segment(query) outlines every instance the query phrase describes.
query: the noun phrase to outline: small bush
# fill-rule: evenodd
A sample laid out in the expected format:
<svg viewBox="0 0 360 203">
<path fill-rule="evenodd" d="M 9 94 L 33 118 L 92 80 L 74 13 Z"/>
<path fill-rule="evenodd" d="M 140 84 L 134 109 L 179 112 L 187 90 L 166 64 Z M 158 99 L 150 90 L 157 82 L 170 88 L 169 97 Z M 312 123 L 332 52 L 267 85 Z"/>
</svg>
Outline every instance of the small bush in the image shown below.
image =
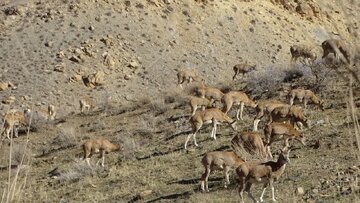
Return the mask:
<svg viewBox="0 0 360 203">
<path fill-rule="evenodd" d="M 80 161 L 82 162 L 76 163 L 69 169 L 61 174 L 58 179 L 60 182 L 65 181 L 71 181 L 75 182 L 86 176 L 93 175 L 97 172 L 91 167 L 90 166 L 89 167 L 85 161 Z"/>
<path fill-rule="evenodd" d="M 53 138 L 52 144 L 59 146 L 61 148 L 67 148 L 75 146 L 77 142 L 76 141 L 75 134 L 75 129 L 73 128 L 63 128 L 65 129 L 61 129 L 61 130 L 54 139 Z"/>
</svg>

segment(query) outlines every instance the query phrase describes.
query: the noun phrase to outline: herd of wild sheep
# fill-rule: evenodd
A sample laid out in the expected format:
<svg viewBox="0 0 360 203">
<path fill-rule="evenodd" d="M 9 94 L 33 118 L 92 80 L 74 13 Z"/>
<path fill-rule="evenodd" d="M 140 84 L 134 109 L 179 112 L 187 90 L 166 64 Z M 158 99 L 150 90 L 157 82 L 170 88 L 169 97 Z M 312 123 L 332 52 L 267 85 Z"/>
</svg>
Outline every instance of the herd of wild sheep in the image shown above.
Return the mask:
<svg viewBox="0 0 360 203">
<path fill-rule="evenodd" d="M 200 86 L 196 90 L 197 96 L 193 96 L 190 101 L 191 109 L 191 116 L 190 121 L 192 128 L 192 133 L 187 136 L 184 146 L 186 150 L 192 136 L 194 145 L 198 146 L 196 139 L 196 134 L 204 124 L 212 124 L 211 137 L 216 140 L 217 124 L 228 123 L 232 129 L 237 130 L 236 125 L 237 120 L 243 120 L 243 111 L 245 106 L 255 109 L 256 113 L 253 123 L 253 132 L 240 132 L 231 141 L 233 148 L 241 147 L 250 153 L 259 155 L 262 160 L 255 160 L 245 161 L 235 153 L 218 151 L 206 153 L 202 160 L 205 170 L 201 178 L 201 189 L 208 192 L 208 179 L 212 170 L 221 170 L 225 172 L 225 188 L 229 182 L 229 171 L 235 168 L 240 180 L 239 194 L 243 202 L 243 191 L 247 192 L 251 199 L 256 202 L 250 191 L 252 184 L 263 183 L 263 191 L 260 198 L 261 202 L 266 189 L 269 185 L 272 191 L 272 200 L 275 201 L 273 182 L 281 176 L 289 159 L 289 140 L 296 140 L 305 145 L 305 138 L 299 129 L 309 128 L 310 123 L 299 106 L 293 105 L 295 100 L 302 102 L 305 110 L 308 102 L 315 104 L 324 111 L 323 102 L 312 91 L 300 88 L 291 90 L 289 94 L 289 100 L 285 103 L 275 99 L 259 101 L 253 101 L 242 91 L 232 91 L 224 93 L 217 88 L 204 85 L 204 80 L 197 75 L 196 71 L 187 69 L 188 70 L 179 70 L 177 74 L 178 84 L 181 88 L 183 83 L 199 82 Z M 10 135 L 18 136 L 18 127 L 28 125 L 27 116 L 34 113 L 46 120 L 54 120 L 56 115 L 56 107 L 50 104 L 47 109 L 27 110 L 23 112 L 15 109 L 9 110 L 5 115 L 1 134 L 10 140 Z M 120 150 L 120 147 L 103 138 L 87 140 L 82 146 L 86 163 L 90 166 L 90 159 L 94 153 L 100 153 L 100 158 L 96 165 L 101 161 L 101 165 L 104 166 L 104 153 Z M 338 60 L 341 55 L 350 63 L 350 52 L 342 40 L 330 39 L 322 42 L 323 58 L 332 53 Z M 295 61 L 300 58 L 314 62 L 317 57 L 310 47 L 301 45 L 295 45 L 290 48 L 291 60 Z M 246 63 L 233 66 L 234 71 L 233 80 L 240 74 L 245 74 L 256 69 L 256 65 L 250 65 Z M 284 146 L 279 155 L 277 161 L 266 161 L 273 158 L 270 148 L 271 144 L 280 140 L 284 140 Z M 86 97 L 79 100 L 81 112 L 91 111 L 96 105 L 92 98 Z M 269 119 L 264 129 L 264 139 L 258 129 L 258 124 L 266 114 Z M 233 106 L 238 106 L 235 120 L 227 115 Z M 10 84 L 1 84 L 0 88 L 8 88 Z M 221 110 L 215 107 L 220 104 L 224 107 Z M 203 111 L 196 111 L 201 107 Z"/>
<path fill-rule="evenodd" d="M 205 169 L 204 173 L 201 177 L 201 191 L 208 191 L 208 179 L 211 171 L 218 170 L 224 171 L 225 177 L 225 189 L 229 183 L 229 171 L 234 168 L 239 178 L 239 194 L 243 203 L 243 191 L 247 192 L 250 198 L 255 202 L 258 202 L 253 196 L 250 191 L 252 184 L 263 184 L 263 190 L 260 197 L 260 201 L 263 202 L 263 198 L 266 188 L 270 186 L 272 193 L 272 200 L 276 201 L 274 193 L 273 183 L 282 175 L 289 160 L 289 153 L 291 149 L 289 144 L 289 140 L 297 140 L 304 146 L 306 141 L 305 137 L 301 132 L 301 128 L 310 128 L 310 122 L 304 114 L 303 109 L 306 111 L 308 102 L 316 105 L 322 110 L 324 110 L 324 102 L 310 90 L 300 88 L 290 90 L 287 103 L 274 99 L 254 101 L 245 93 L 241 91 L 231 91 L 224 93 L 217 88 L 204 85 L 204 80 L 198 76 L 194 70 L 188 69 L 182 69 L 177 72 L 178 84 L 182 89 L 182 84 L 186 83 L 197 82 L 196 96 L 192 96 L 190 100 L 191 114 L 190 123 L 192 127 L 192 133 L 187 136 L 184 147 L 186 150 L 192 136 L 194 145 L 198 146 L 196 139 L 196 134 L 204 124 L 212 124 L 211 138 L 216 139 L 217 124 L 227 123 L 233 130 L 237 130 L 236 124 L 237 120 L 243 120 L 243 110 L 245 106 L 255 109 L 256 114 L 253 123 L 253 132 L 247 131 L 236 134 L 231 141 L 231 145 L 235 151 L 215 151 L 206 153 L 201 161 Z M 338 61 L 340 54 L 345 58 L 346 62 L 350 62 L 350 52 L 341 40 L 330 39 L 322 42 L 323 54 L 322 58 L 324 58 L 332 52 Z M 313 64 L 317 57 L 310 47 L 302 45 L 295 45 L 290 47 L 291 61 L 295 63 L 298 58 L 303 58 L 303 60 L 310 60 Z M 256 69 L 256 65 L 249 65 L 247 62 L 242 64 L 238 64 L 233 67 L 234 72 L 233 81 L 238 74 L 245 74 Z M 270 147 L 274 142 L 284 140 L 284 146 L 280 151 L 277 161 L 268 161 L 273 158 Z M 240 157 L 242 152 L 238 149 L 243 149 L 252 155 L 256 154 L 261 159 L 246 161 Z M 258 129 L 258 124 L 265 115 L 268 116 L 268 120 L 263 130 L 264 134 L 264 139 Z M 234 106 L 238 106 L 236 113 L 236 118 L 232 118 L 227 115 L 230 110 Z M 303 108 L 293 104 L 296 99 L 303 104 Z M 222 109 L 217 108 L 218 103 L 222 104 Z M 202 111 L 197 111 L 198 107 L 202 107 Z"/>
</svg>

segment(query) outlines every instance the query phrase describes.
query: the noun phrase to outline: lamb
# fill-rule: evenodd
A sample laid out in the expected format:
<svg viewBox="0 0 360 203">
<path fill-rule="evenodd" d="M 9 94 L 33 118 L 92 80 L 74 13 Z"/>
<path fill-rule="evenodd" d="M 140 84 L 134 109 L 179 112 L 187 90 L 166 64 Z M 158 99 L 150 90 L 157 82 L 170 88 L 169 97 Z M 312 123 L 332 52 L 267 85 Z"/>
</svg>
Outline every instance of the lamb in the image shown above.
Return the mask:
<svg viewBox="0 0 360 203">
<path fill-rule="evenodd" d="M 321 110 L 324 111 L 324 101 L 319 99 L 311 90 L 307 90 L 300 88 L 296 89 L 292 89 L 289 93 L 290 101 L 290 105 L 293 105 L 294 99 L 298 98 L 301 103 L 303 100 L 305 110 L 306 110 L 308 101 L 310 101 L 315 104 L 318 105 Z"/>
<path fill-rule="evenodd" d="M 311 127 L 310 126 L 310 121 L 306 118 L 304 114 L 301 110 L 300 107 L 296 106 L 295 106 L 286 105 L 275 108 L 270 114 L 270 118 L 268 123 L 270 123 L 274 121 L 277 122 L 289 121 L 294 127 L 296 123 L 304 126 L 307 128 Z"/>
<path fill-rule="evenodd" d="M 277 122 L 272 122 L 274 123 L 267 124 L 264 130 L 266 147 L 269 157 L 273 158 L 272 154 L 271 153 L 270 146 L 273 142 L 278 141 L 282 139 L 284 140 L 284 147 L 289 147 L 289 141 L 290 139 L 294 139 L 300 142 L 305 146 L 306 139 L 304 135 L 303 135 L 290 124 L 289 123 Z"/>
<path fill-rule="evenodd" d="M 233 67 L 234 73 L 233 80 L 235 80 L 235 78 L 238 74 L 242 74 L 242 76 L 243 76 L 249 72 L 254 71 L 252 70 L 256 70 L 256 65 L 250 65 L 246 63 L 248 62 L 244 63 L 238 64 Z"/>
<path fill-rule="evenodd" d="M 215 152 L 210 152 L 206 153 L 202 159 L 202 163 L 205 169 L 205 173 L 201 176 L 201 190 L 205 192 L 205 187 L 207 192 L 209 192 L 208 185 L 208 179 L 210 175 L 211 171 L 217 170 L 224 171 L 225 176 L 225 180 L 224 187 L 227 188 L 227 185 L 230 184 L 229 177 L 229 171 L 233 169 L 235 169 L 244 162 L 244 160 L 237 156 L 234 152 L 230 152 L 214 151 Z"/>
<path fill-rule="evenodd" d="M 229 124 L 232 128 L 234 130 L 236 130 L 236 120 L 234 120 L 229 117 L 220 110 L 216 108 L 209 108 L 211 109 L 206 109 L 203 111 L 196 112 L 194 116 L 191 117 L 190 122 L 192 126 L 192 134 L 188 135 L 185 142 L 185 149 L 187 149 L 187 144 L 191 137 L 193 136 L 195 146 L 198 146 L 195 135 L 199 131 L 203 124 L 213 124 L 213 128 L 211 133 L 211 137 L 215 140 L 216 140 L 216 134 L 217 124 L 225 123 Z"/>
<path fill-rule="evenodd" d="M 197 93 L 199 97 L 210 99 L 211 103 L 218 101 L 222 101 L 221 100 L 224 95 L 224 93 L 220 90 L 218 88 L 210 87 L 205 87 L 202 83 L 202 86 L 197 89 Z"/>
<path fill-rule="evenodd" d="M 231 91 L 227 93 L 222 97 L 222 102 L 224 105 L 223 111 L 226 115 L 228 113 L 233 105 L 240 105 L 240 107 L 237 111 L 236 117 L 238 121 L 239 119 L 239 112 L 240 114 L 240 119 L 243 120 L 243 116 L 242 116 L 244 105 L 254 108 L 256 107 L 256 103 L 247 96 L 244 92 L 238 91 Z"/>
<path fill-rule="evenodd" d="M 46 110 L 44 108 L 40 108 L 36 109 L 34 114 L 35 118 L 41 119 L 48 120 L 48 121 L 55 120 L 56 112 L 55 106 L 50 104 L 49 104 Z M 25 112 L 28 114 L 32 113 L 31 112 L 31 109 L 27 109 Z"/>
<path fill-rule="evenodd" d="M 304 59 L 310 59 L 312 63 L 314 63 L 317 57 L 316 53 L 313 52 L 311 47 L 304 45 L 294 45 L 290 47 L 291 59 L 292 62 L 296 62 L 299 57 L 302 57 Z"/>
<path fill-rule="evenodd" d="M 336 39 L 327 39 L 329 40 L 325 40 L 322 44 L 323 54 L 322 58 L 325 58 L 328 54 L 333 53 L 337 60 L 339 60 L 339 54 L 341 53 L 346 60 L 347 63 L 350 63 L 350 51 L 348 47 L 342 40 Z"/>
<path fill-rule="evenodd" d="M 198 107 L 202 107 L 202 110 L 205 110 L 206 107 L 212 107 L 212 102 L 206 98 L 196 97 L 191 97 L 190 102 L 190 103 L 192 114 L 191 114 L 192 116 L 195 115 L 196 111 Z"/>
<path fill-rule="evenodd" d="M 260 133 L 256 132 L 243 132 L 233 137 L 231 141 L 232 148 L 235 150 L 238 149 L 244 148 L 249 154 L 254 155 L 254 154 L 259 155 L 259 156 L 264 159 L 268 157 L 267 156 L 263 141 L 262 141 Z"/>
<path fill-rule="evenodd" d="M 199 77 L 196 71 L 192 69 L 180 69 L 177 74 L 178 82 L 178 86 L 180 86 L 180 88 L 183 88 L 182 85 L 186 80 L 188 86 L 192 81 L 196 81 L 200 82 L 204 80 L 203 79 Z"/>
<path fill-rule="evenodd" d="M 258 124 L 263 116 L 265 115 L 265 113 L 269 114 L 277 107 L 286 105 L 285 103 L 275 100 L 264 100 L 259 102 L 258 101 L 256 108 L 255 106 L 256 114 L 256 115 L 254 119 L 254 125 L 253 130 L 256 131 L 257 131 L 258 127 Z"/>
<path fill-rule="evenodd" d="M 83 97 L 83 98 L 79 100 L 81 114 L 82 113 L 86 112 L 84 111 L 89 111 L 95 108 L 96 107 L 96 103 L 95 102 L 92 98 L 88 97 Z"/>
<path fill-rule="evenodd" d="M 12 109 L 7 112 L 4 118 L 4 130 L 1 134 L 5 133 L 7 138 L 10 139 L 10 133 L 14 128 L 14 136 L 17 137 L 18 137 L 18 129 L 19 125 L 27 126 L 27 123 L 25 117 L 23 113 L 15 109 Z"/>
<path fill-rule="evenodd" d="M 97 160 L 96 167 L 99 163 L 101 159 L 102 161 L 101 166 L 104 167 L 105 155 L 105 153 L 108 153 L 118 151 L 120 150 L 120 146 L 118 145 L 113 144 L 109 141 L 107 139 L 101 138 L 97 138 L 99 139 L 92 139 L 87 141 L 82 145 L 84 153 L 84 158 L 88 165 L 91 166 L 90 162 L 90 158 L 91 158 L 93 154 L 98 153 L 100 152 L 100 156 L 98 162 Z"/>
<path fill-rule="evenodd" d="M 263 197 L 268 186 L 270 186 L 272 193 L 272 201 L 276 201 L 274 192 L 274 188 L 273 183 L 279 179 L 284 172 L 286 167 L 286 164 L 290 162 L 289 157 L 290 149 L 284 148 L 281 152 L 276 162 L 272 161 L 265 162 L 255 161 L 249 161 L 242 164 L 235 170 L 240 180 L 239 182 L 240 186 L 238 191 L 242 202 L 244 203 L 243 192 L 246 191 L 251 199 L 255 202 L 259 202 L 253 197 L 250 190 L 253 183 L 263 183 L 263 189 L 262 193 L 260 197 L 260 202 L 263 202 Z"/>
</svg>

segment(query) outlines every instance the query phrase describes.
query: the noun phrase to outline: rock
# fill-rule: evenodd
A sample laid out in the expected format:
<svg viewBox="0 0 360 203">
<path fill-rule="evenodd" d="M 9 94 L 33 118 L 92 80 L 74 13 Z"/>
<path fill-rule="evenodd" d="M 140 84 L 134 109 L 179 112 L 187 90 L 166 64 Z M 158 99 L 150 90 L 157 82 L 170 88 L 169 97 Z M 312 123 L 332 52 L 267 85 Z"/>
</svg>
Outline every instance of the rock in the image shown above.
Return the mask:
<svg viewBox="0 0 360 203">
<path fill-rule="evenodd" d="M 63 51 L 59 51 L 61 52 L 56 53 L 56 57 L 59 58 L 64 58 L 65 57 L 65 53 Z"/>
<path fill-rule="evenodd" d="M 129 75 L 125 75 L 124 78 L 126 80 L 130 80 L 131 78 L 131 76 Z"/>
<path fill-rule="evenodd" d="M 301 195 L 303 195 L 305 193 L 303 188 L 302 187 L 298 187 L 296 190 L 296 194 Z"/>
<path fill-rule="evenodd" d="M 47 47 L 52 47 L 54 43 L 53 41 L 48 41 L 50 42 L 46 42 L 45 45 Z"/>
<path fill-rule="evenodd" d="M 87 76 L 84 76 L 83 78 L 85 85 L 92 88 L 96 86 L 100 86 L 104 84 L 104 79 L 105 73 L 102 71 L 98 71 L 94 73 Z"/>
<path fill-rule="evenodd" d="M 72 56 L 68 59 L 74 62 L 79 63 L 83 61 L 77 56 L 74 55 Z"/>
<path fill-rule="evenodd" d="M 6 96 L 8 97 L 4 97 L 4 99 L 2 101 L 3 104 L 8 104 L 9 105 L 15 102 L 16 98 L 13 96 Z"/>
<path fill-rule="evenodd" d="M 139 198 L 142 199 L 143 199 L 152 194 L 154 192 L 151 190 L 145 190 L 139 193 Z"/>
<path fill-rule="evenodd" d="M 139 64 L 135 61 L 131 61 L 128 66 L 129 67 L 134 68 L 138 68 L 139 66 Z"/>
<path fill-rule="evenodd" d="M 313 11 L 309 4 L 308 4 L 304 2 L 301 3 L 300 2 L 296 8 L 296 12 L 300 14 L 301 16 L 306 17 L 310 17 L 314 15 L 313 12 Z"/>
<path fill-rule="evenodd" d="M 65 70 L 65 69 L 64 65 L 60 64 L 62 65 L 56 65 L 54 69 L 54 71 L 59 72 L 64 72 Z"/>
<path fill-rule="evenodd" d="M 113 66 L 115 65 L 115 61 L 113 57 L 109 54 L 107 54 L 109 53 L 105 54 L 103 63 L 105 63 L 103 64 L 109 67 Z"/>
<path fill-rule="evenodd" d="M 82 76 L 78 74 L 76 74 L 71 77 L 69 79 L 70 82 L 76 82 L 81 80 L 82 78 Z"/>
<path fill-rule="evenodd" d="M 87 28 L 91 31 L 94 31 L 95 29 L 95 27 L 93 26 L 89 26 L 89 28 Z"/>
<path fill-rule="evenodd" d="M 314 145 L 313 148 L 315 149 L 319 149 L 321 146 L 321 141 L 319 140 L 317 140 Z"/>
</svg>

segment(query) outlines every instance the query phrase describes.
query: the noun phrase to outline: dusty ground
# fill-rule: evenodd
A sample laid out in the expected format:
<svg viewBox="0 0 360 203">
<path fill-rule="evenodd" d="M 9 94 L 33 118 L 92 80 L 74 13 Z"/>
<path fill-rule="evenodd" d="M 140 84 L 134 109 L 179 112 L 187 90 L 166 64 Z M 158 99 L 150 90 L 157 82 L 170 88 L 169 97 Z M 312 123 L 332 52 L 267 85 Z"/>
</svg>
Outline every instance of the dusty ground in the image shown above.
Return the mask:
<svg viewBox="0 0 360 203">
<path fill-rule="evenodd" d="M 195 68 L 208 84 L 226 89 L 243 90 L 256 100 L 272 97 L 287 101 L 285 94 L 290 87 L 303 86 L 314 90 L 325 101 L 326 109 L 321 111 L 313 105 L 307 113 L 314 127 L 305 132 L 308 138 L 306 147 L 294 142 L 295 149 L 291 154 L 291 161 L 284 174 L 276 184 L 276 196 L 279 202 L 359 202 L 359 160 L 356 155 L 358 150 L 348 106 L 349 78 L 345 69 L 332 70 L 322 65 L 325 61 L 318 59 L 315 72 L 306 66 L 290 64 L 289 46 L 300 43 L 315 46 L 318 58 L 322 55 L 321 42 L 329 38 L 342 38 L 350 44 L 355 53 L 359 40 L 357 36 L 360 5 L 358 1 L 305 1 L 320 6 L 320 14 L 302 16 L 291 9 L 295 2 L 289 0 L 290 10 L 269 1 L 209 1 L 204 3 L 192 0 L 182 1 L 169 0 L 127 1 L 106 0 L 82 1 L 0 1 L 0 81 L 11 81 L 17 88 L 0 91 L 0 101 L 11 95 L 17 98 L 11 106 L 1 103 L 1 114 L 11 107 L 21 109 L 45 106 L 50 103 L 57 107 L 57 120 L 47 123 L 36 120 L 28 138 L 24 132 L 13 143 L 11 180 L 14 180 L 16 172 L 20 170 L 14 197 L 22 202 L 239 202 L 235 175 L 231 180 L 231 187 L 223 189 L 223 174 L 218 172 L 211 176 L 210 193 L 199 192 L 199 179 L 204 170 L 200 162 L 202 155 L 208 151 L 221 150 L 230 150 L 230 140 L 236 134 L 224 125 L 218 131 L 218 140 L 214 141 L 209 138 L 210 128 L 204 128 L 198 136 L 200 146 L 196 149 L 190 141 L 189 152 L 183 149 L 185 138 L 190 132 L 189 117 L 190 109 L 186 102 L 190 90 L 181 90 L 176 87 L 176 70 L 180 68 Z M 81 144 L 91 137 L 104 137 L 122 145 L 122 151 L 106 155 L 105 168 L 89 168 L 79 159 L 82 155 Z M 0 174 L 2 201 L 7 198 L 10 140 L 4 140 L 1 145 Z M 258 69 L 243 79 L 232 80 L 232 67 L 243 60 L 257 65 Z M 102 70 L 105 74 L 104 84 L 94 88 L 86 87 L 81 77 Z M 94 97 L 99 107 L 92 112 L 80 115 L 78 99 L 86 95 Z M 248 108 L 245 113 L 245 120 L 238 123 L 239 131 L 251 130 L 254 111 Z M 360 95 L 359 85 L 353 85 L 354 99 L 358 103 Z M 150 195 L 141 200 L 138 195 L 145 190 L 153 190 Z M 57 167 L 60 175 L 52 179 L 48 173 Z M 16 168 L 23 153 L 27 154 L 23 166 Z M 302 77 L 291 79 L 293 71 L 301 73 Z M 262 186 L 256 186 L 254 192 L 258 198 Z M 305 189 L 303 195 L 295 193 L 298 187 Z M 265 198 L 270 199 L 269 191 Z M 259 128 L 263 129 L 264 121 Z"/>
</svg>

